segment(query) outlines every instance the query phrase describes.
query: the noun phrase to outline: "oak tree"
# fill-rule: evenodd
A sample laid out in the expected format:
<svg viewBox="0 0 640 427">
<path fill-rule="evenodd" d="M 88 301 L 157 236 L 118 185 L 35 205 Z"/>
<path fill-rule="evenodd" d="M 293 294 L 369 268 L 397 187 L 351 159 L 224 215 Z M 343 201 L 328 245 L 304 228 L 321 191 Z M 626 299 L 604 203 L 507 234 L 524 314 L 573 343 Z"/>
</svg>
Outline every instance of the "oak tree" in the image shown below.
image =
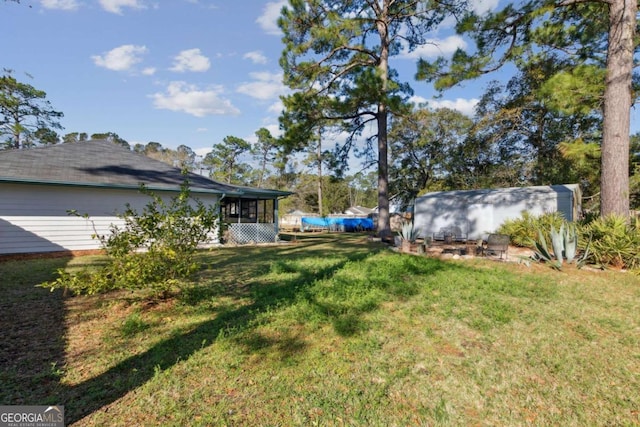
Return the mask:
<svg viewBox="0 0 640 427">
<path fill-rule="evenodd" d="M 471 130 L 473 124 L 471 119 L 459 112 L 449 109 L 440 109 L 432 110 L 425 108 L 419 108 L 406 115 L 395 120 L 389 135 L 390 139 L 391 163 L 390 172 L 392 192 L 406 203 L 410 203 L 419 193 L 435 183 L 442 180 L 452 172 L 448 167 L 455 152 L 464 142 Z"/>
</svg>

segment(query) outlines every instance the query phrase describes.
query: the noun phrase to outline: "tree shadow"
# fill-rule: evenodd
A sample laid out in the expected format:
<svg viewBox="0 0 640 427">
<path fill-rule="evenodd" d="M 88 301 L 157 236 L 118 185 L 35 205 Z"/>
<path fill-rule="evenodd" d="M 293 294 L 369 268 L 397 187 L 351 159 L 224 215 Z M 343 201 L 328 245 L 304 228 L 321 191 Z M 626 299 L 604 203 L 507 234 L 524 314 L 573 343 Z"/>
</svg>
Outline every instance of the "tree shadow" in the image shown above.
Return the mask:
<svg viewBox="0 0 640 427">
<path fill-rule="evenodd" d="M 67 267 L 70 257 L 41 259 L 36 262 L 28 260 L 6 261 L 0 262 L 0 286 L 3 296 L 0 300 L 0 329 L 3 334 L 0 349 L 0 403 L 7 405 L 59 404 L 55 399 L 65 361 L 66 311 L 62 291 L 51 292 L 47 289 L 36 287 L 39 283 L 54 279 L 56 269 Z"/>
<path fill-rule="evenodd" d="M 233 286 L 223 286 L 219 283 L 210 290 L 203 289 L 192 291 L 183 302 L 198 305 L 202 298 L 210 298 L 216 295 L 228 295 L 237 292 L 251 297 L 252 303 L 232 309 L 228 308 L 217 311 L 216 317 L 198 324 L 186 333 L 177 334 L 153 346 L 142 353 L 129 357 L 103 373 L 76 385 L 70 386 L 59 385 L 58 395 L 63 397 L 66 420 L 71 425 L 146 383 L 159 371 L 166 370 L 216 342 L 219 336 L 235 331 L 245 331 L 257 317 L 271 308 L 285 306 L 294 302 L 298 295 L 319 278 L 329 278 L 349 262 L 360 261 L 372 255 L 376 252 L 361 250 L 344 257 L 341 261 L 320 269 L 297 268 L 294 277 L 276 282 L 250 286 L 242 290 L 232 290 Z M 303 338 L 295 334 L 287 334 L 276 339 L 255 333 L 249 333 L 237 338 L 236 342 L 247 352 L 257 352 L 268 348 L 277 350 L 284 360 L 306 349 Z M 254 256 L 261 251 L 249 249 L 246 253 L 231 253 L 219 264 L 238 270 L 248 258 L 254 260 L 253 271 L 262 269 L 283 258 L 283 253 L 293 256 L 289 248 L 271 252 L 262 251 L 259 262 Z M 321 241 L 296 249 L 301 252 L 295 257 L 327 255 L 328 249 L 321 247 Z"/>
<path fill-rule="evenodd" d="M 232 334 L 235 341 L 246 353 L 266 351 L 275 352 L 283 361 L 305 351 L 307 347 L 304 337 L 292 330 L 276 336 L 267 336 L 254 327 L 256 318 L 276 307 L 280 308 L 293 304 L 299 298 L 304 298 L 326 312 L 326 318 L 339 335 L 349 336 L 367 328 L 361 317 L 377 307 L 373 305 L 364 305 L 355 310 L 345 310 L 318 300 L 310 289 L 319 279 L 332 280 L 347 263 L 364 261 L 378 252 L 380 246 L 368 246 L 363 249 L 361 241 L 338 237 L 338 245 L 325 246 L 326 238 L 266 251 L 258 247 L 214 253 L 201 278 L 206 285 L 185 294 L 182 303 L 197 306 L 204 300 L 223 295 L 246 298 L 244 305 L 227 305 L 210 311 L 213 317 L 194 326 L 186 332 L 174 334 L 140 353 L 128 357 L 102 373 L 75 385 L 61 384 L 61 375 L 55 368 L 64 366 L 65 308 L 61 293 L 50 294 L 46 289 L 37 289 L 35 293 L 32 285 L 50 279 L 56 267 L 64 267 L 67 260 L 48 265 L 48 272 L 36 278 L 21 288 L 20 300 L 25 301 L 2 315 L 2 324 L 12 324 L 11 316 L 23 311 L 32 311 L 22 339 L 14 342 L 9 349 L 2 345 L 1 355 L 3 378 L 11 378 L 12 390 L 2 392 L 3 400 L 8 404 L 37 404 L 48 403 L 65 405 L 66 423 L 72 424 L 108 405 L 151 380 L 158 372 L 168 369 L 215 343 L 220 337 Z M 243 269 L 249 270 L 252 274 L 271 271 L 272 268 L 288 268 L 290 273 L 269 281 L 255 282 L 245 281 Z M 30 359 L 29 365 L 38 366 L 34 372 L 23 370 L 24 380 L 15 376 L 7 363 L 14 353 Z M 335 262 L 331 262 L 322 267 L 311 267 L 302 262 L 306 257 L 335 258 Z M 39 302 L 49 304 L 50 310 L 35 313 L 28 303 L 33 294 Z M 55 349 L 52 353 L 43 354 L 30 343 L 39 340 L 46 340 L 48 348 Z M 26 402 L 19 396 L 26 396 L 30 399 L 41 396 L 41 402 Z M 383 290 L 391 295 L 398 291 L 392 286 Z M 438 263 L 423 268 L 433 269 L 444 268 Z M 224 277 L 236 280 L 232 283 L 223 283 Z M 409 262 L 408 271 L 415 267 Z"/>
</svg>

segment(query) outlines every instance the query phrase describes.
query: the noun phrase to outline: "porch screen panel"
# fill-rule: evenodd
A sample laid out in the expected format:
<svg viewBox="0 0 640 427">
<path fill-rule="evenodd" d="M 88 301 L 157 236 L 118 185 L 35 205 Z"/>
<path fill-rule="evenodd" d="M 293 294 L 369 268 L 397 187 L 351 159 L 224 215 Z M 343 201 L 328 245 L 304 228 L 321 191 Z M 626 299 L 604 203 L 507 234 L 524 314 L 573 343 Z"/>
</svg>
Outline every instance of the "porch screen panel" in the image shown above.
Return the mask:
<svg viewBox="0 0 640 427">
<path fill-rule="evenodd" d="M 274 200 L 260 200 L 258 204 L 258 216 L 259 222 L 264 223 L 274 223 Z"/>
</svg>

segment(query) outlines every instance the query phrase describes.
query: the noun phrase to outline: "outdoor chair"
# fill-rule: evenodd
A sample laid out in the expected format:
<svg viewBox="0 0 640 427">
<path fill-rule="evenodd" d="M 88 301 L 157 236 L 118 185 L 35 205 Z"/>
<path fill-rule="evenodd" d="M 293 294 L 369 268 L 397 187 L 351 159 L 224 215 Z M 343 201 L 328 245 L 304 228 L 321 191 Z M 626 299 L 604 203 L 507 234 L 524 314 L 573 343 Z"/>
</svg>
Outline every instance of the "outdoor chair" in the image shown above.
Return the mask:
<svg viewBox="0 0 640 427">
<path fill-rule="evenodd" d="M 433 241 L 442 241 L 446 244 L 466 243 L 467 239 L 467 235 L 462 233 L 461 228 L 456 226 L 442 227 L 439 232 L 433 234 Z"/>
<path fill-rule="evenodd" d="M 510 236 L 502 234 L 489 234 L 486 244 L 482 249 L 482 255 L 495 255 L 499 253 L 501 260 L 503 254 L 507 257 L 508 248 L 510 241 Z"/>
</svg>

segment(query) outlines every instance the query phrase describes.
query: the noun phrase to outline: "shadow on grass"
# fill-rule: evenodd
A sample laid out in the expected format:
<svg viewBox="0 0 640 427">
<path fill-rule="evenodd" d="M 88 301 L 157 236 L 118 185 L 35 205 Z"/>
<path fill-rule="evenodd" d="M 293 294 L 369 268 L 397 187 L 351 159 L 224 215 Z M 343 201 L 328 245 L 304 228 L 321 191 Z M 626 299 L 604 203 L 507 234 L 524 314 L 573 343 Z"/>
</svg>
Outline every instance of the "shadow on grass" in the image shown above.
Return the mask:
<svg viewBox="0 0 640 427">
<path fill-rule="evenodd" d="M 50 402 L 57 390 L 65 363 L 65 338 L 66 332 L 64 299 L 60 291 L 53 292 L 35 286 L 45 281 L 53 280 L 57 269 L 67 267 L 70 257 L 44 259 L 0 262 L 0 327 L 2 334 L 0 349 L 0 405 L 35 405 Z"/>
<path fill-rule="evenodd" d="M 309 290 L 318 279 L 332 279 L 347 263 L 365 261 L 382 247 L 363 245 L 362 239 L 326 236 L 268 250 L 258 248 L 223 249 L 209 255 L 202 255 L 208 267 L 202 273 L 203 287 L 185 293 L 186 298 L 181 302 L 197 306 L 204 299 L 225 295 L 249 297 L 250 303 L 236 307 L 230 306 L 209 320 L 202 322 L 186 332 L 175 334 L 139 354 L 131 356 L 99 375 L 73 386 L 61 384 L 58 377 L 47 370 L 64 365 L 64 302 L 61 295 L 55 293 L 50 298 L 46 289 L 37 289 L 38 300 L 51 304 L 46 316 L 34 312 L 29 325 L 25 325 L 25 340 L 47 340 L 47 348 L 55 349 L 53 354 L 43 354 L 29 363 L 39 366 L 37 372 L 24 372 L 25 382 L 15 376 L 10 378 L 13 390 L 4 399 L 9 404 L 25 403 L 34 404 L 65 404 L 66 422 L 72 424 L 113 402 L 152 379 L 157 372 L 168 369 L 214 343 L 220 335 L 234 334 L 245 351 L 256 352 L 268 347 L 277 350 L 283 359 L 303 351 L 305 347 L 304 339 L 292 331 L 276 338 L 263 336 L 258 333 L 240 334 L 254 327 L 256 318 L 271 309 L 291 305 L 299 298 L 305 299 L 324 313 L 324 318 L 332 323 L 337 333 L 347 336 L 366 328 L 360 316 L 378 307 L 375 301 L 352 308 L 342 307 L 335 301 L 325 301 Z M 290 269 L 292 274 L 281 280 L 256 284 L 249 281 L 251 275 L 270 272 L 274 265 L 278 268 Z M 32 347 L 16 342 L 11 351 L 2 351 L 3 370 L 12 353 L 19 353 L 25 357 L 32 357 Z M 417 268 L 413 260 L 406 264 L 409 272 L 433 271 L 444 268 L 453 268 L 434 261 Z M 303 260 L 315 257 L 322 259 L 335 258 L 335 261 L 323 267 L 307 267 Z M 368 284 L 390 294 L 402 292 L 382 281 Z M 47 277 L 33 278 L 31 285 L 51 279 L 50 275 L 57 267 L 50 265 Z M 42 402 L 22 402 L 18 396 L 42 397 Z M 35 291 L 28 284 L 24 289 L 25 299 Z M 345 281 L 340 284 L 356 289 L 358 284 Z M 13 310 L 29 310 L 29 306 L 23 305 Z M 403 290 L 408 298 L 414 293 L 410 290 Z M 49 378 L 49 383 L 42 384 L 42 377 Z M 5 316 L 3 322 L 11 323 L 12 319 Z"/>
<path fill-rule="evenodd" d="M 324 268 L 309 270 L 297 268 L 295 277 L 273 283 L 251 286 L 239 291 L 251 296 L 253 303 L 233 309 L 227 309 L 212 319 L 201 323 L 185 333 L 175 335 L 157 344 L 142 353 L 129 357 L 102 374 L 71 387 L 60 386 L 59 395 L 64 396 L 65 412 L 68 423 L 73 423 L 111 403 L 150 380 L 156 373 L 170 368 L 180 361 L 187 360 L 194 354 L 212 344 L 222 334 L 237 333 L 252 327 L 252 322 L 262 313 L 271 308 L 285 306 L 292 303 L 303 290 L 320 278 L 330 278 L 348 262 L 361 261 L 377 252 L 363 249 L 362 244 L 341 239 L 342 260 Z M 333 247 L 326 248 L 326 240 L 312 241 L 272 251 L 256 248 L 244 248 L 232 251 L 222 250 L 215 254 L 207 272 L 202 272 L 205 279 L 210 275 L 227 278 L 230 271 L 236 273 L 231 276 L 242 282 L 243 274 L 239 271 L 244 263 L 252 262 L 251 272 L 263 271 L 286 256 L 288 260 L 331 255 L 329 251 L 336 251 Z M 246 351 L 258 351 L 267 347 L 279 349 L 282 358 L 286 358 L 297 352 L 303 351 L 305 347 L 304 340 L 294 334 L 275 340 L 255 334 L 248 334 L 247 338 L 239 341 Z M 196 305 L 204 298 L 230 293 L 235 284 L 227 287 L 215 282 L 210 292 L 205 289 L 196 289 L 187 292 L 187 297 L 183 302 Z"/>
</svg>

